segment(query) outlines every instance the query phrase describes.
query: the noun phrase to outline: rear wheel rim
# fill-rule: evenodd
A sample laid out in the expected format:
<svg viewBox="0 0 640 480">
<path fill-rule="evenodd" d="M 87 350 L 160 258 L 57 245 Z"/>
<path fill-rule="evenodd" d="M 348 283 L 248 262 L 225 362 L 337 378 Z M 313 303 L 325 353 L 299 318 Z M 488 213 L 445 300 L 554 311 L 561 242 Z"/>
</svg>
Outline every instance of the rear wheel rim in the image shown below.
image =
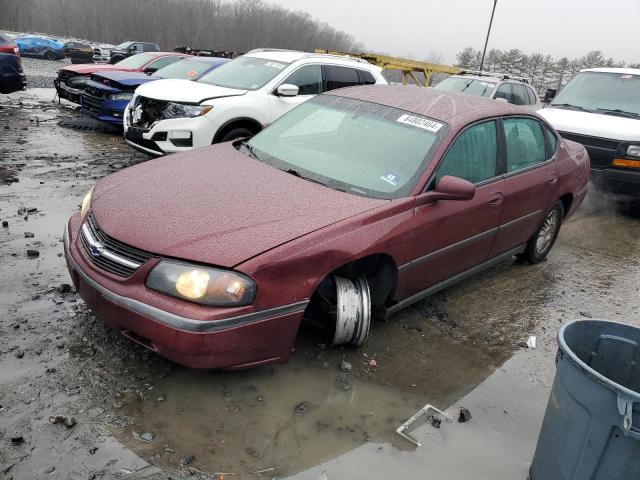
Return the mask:
<svg viewBox="0 0 640 480">
<path fill-rule="evenodd" d="M 554 208 L 547 216 L 541 228 L 540 228 L 536 242 L 536 252 L 539 256 L 545 254 L 550 248 L 555 238 L 560 221 L 560 215 L 558 210 Z"/>
</svg>

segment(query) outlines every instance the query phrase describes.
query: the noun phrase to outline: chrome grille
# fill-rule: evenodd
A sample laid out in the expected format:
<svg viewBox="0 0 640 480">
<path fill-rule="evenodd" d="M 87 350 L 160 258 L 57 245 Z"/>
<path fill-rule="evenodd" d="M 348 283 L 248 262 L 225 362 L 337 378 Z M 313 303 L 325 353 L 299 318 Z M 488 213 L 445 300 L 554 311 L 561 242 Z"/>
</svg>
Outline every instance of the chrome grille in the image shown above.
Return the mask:
<svg viewBox="0 0 640 480">
<path fill-rule="evenodd" d="M 130 246 L 118 241 L 107 235 L 101 230 L 92 214 L 89 214 L 82 226 L 80 237 L 82 245 L 89 259 L 97 266 L 114 274 L 125 277 L 131 275 L 143 264 L 154 255 Z"/>
</svg>

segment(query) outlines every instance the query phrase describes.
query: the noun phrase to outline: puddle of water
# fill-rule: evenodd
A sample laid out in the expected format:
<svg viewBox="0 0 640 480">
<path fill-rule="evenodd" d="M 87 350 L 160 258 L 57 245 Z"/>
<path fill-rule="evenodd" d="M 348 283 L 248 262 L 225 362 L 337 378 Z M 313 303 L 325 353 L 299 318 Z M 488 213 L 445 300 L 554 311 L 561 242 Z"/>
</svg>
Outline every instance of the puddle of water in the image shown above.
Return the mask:
<svg viewBox="0 0 640 480">
<path fill-rule="evenodd" d="M 183 457 L 195 456 L 194 467 L 207 472 L 230 472 L 245 473 L 274 468 L 268 476 L 289 474 L 338 455 L 368 441 L 390 441 L 395 429 L 425 403 L 418 395 L 402 395 L 391 389 L 361 381 L 346 373 L 351 385 L 347 391 L 335 378 L 343 375 L 337 368 L 310 368 L 299 361 L 279 367 L 232 373 L 191 371 L 180 369 L 150 391 L 128 393 L 123 413 L 136 419 L 122 441 L 137 452 L 163 466 L 175 469 Z M 156 436 L 150 444 L 144 444 L 132 438 L 131 431 L 152 433 Z"/>
</svg>

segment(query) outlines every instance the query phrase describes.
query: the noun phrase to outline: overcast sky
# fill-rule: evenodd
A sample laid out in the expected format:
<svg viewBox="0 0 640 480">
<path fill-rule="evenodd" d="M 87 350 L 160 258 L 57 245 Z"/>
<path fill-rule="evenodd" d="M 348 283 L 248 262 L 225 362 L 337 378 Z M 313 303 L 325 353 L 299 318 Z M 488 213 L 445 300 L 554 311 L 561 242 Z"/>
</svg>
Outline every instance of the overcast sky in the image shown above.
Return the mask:
<svg viewBox="0 0 640 480">
<path fill-rule="evenodd" d="M 454 63 L 455 54 L 467 46 L 482 49 L 491 13 L 493 0 L 313 0 L 266 0 L 291 9 L 306 11 L 319 20 L 325 21 L 335 28 L 348 32 L 372 51 L 423 59 L 433 51 L 441 53 L 445 63 Z M 632 63 L 640 62 L 640 0 L 498 0 L 491 36 L 488 48 L 510 49 L 517 48 L 527 53 L 537 52 L 557 57 L 566 56 L 572 59 L 583 55 L 591 50 L 601 50 L 608 57 Z"/>
</svg>

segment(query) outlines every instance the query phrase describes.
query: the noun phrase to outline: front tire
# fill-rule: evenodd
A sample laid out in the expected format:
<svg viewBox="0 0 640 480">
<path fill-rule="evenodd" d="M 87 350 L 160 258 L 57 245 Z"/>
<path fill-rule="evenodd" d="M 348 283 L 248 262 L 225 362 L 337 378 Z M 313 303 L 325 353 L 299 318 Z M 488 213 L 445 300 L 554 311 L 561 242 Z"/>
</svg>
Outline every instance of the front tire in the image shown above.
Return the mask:
<svg viewBox="0 0 640 480">
<path fill-rule="evenodd" d="M 224 133 L 216 143 L 220 143 L 232 141 L 241 138 L 245 138 L 252 137 L 255 133 L 247 128 L 241 127 L 237 127 L 230 130 Z"/>
<path fill-rule="evenodd" d="M 360 347 L 366 342 L 369 334 L 372 315 L 371 295 L 368 283 L 364 275 L 353 280 L 333 275 L 336 288 L 335 322 L 335 330 L 332 345 L 338 345 L 349 344 Z"/>
<path fill-rule="evenodd" d="M 44 56 L 45 58 L 46 59 L 52 61 L 52 60 L 56 60 L 56 56 L 55 52 L 54 52 L 50 50 L 46 51 Z"/>
<path fill-rule="evenodd" d="M 564 218 L 564 208 L 562 202 L 558 202 L 554 206 L 548 213 L 544 220 L 535 233 L 530 239 L 524 252 L 522 258 L 532 264 L 536 264 L 544 261 L 554 244 L 559 233 L 562 222 Z"/>
</svg>

